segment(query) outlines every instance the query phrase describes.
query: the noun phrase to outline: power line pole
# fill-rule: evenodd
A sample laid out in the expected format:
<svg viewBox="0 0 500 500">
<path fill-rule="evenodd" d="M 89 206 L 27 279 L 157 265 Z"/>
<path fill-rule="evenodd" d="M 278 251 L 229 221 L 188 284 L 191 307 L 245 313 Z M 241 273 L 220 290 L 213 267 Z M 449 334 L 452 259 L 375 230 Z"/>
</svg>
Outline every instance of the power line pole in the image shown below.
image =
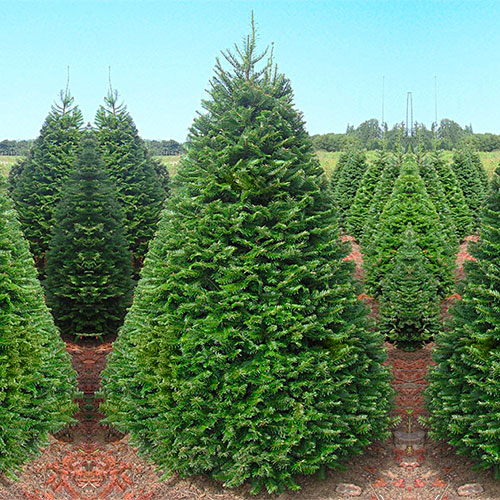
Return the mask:
<svg viewBox="0 0 500 500">
<path fill-rule="evenodd" d="M 410 130 L 410 134 L 413 138 L 414 129 L 413 123 L 413 109 L 412 96 L 412 92 L 408 92 L 407 94 L 406 115 L 406 135 L 408 135 L 408 130 Z M 409 125 L 409 114 L 410 115 L 410 119 L 411 121 Z"/>
</svg>

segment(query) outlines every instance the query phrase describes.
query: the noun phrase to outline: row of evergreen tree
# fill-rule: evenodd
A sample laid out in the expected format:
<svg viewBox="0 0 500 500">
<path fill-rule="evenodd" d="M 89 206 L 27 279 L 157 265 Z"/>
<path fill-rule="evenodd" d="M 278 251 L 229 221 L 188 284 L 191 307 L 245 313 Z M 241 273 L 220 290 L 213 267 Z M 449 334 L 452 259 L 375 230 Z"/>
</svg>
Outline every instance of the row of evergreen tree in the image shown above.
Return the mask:
<svg viewBox="0 0 500 500">
<path fill-rule="evenodd" d="M 369 323 L 351 262 L 344 260 L 350 249 L 338 239 L 359 191 L 349 183 L 351 165 L 363 163 L 360 152 L 349 152 L 329 186 L 304 127 L 302 116 L 294 107 L 290 81 L 276 70 L 271 53 L 261 69 L 257 65 L 267 56 L 256 52 L 254 29 L 242 48 L 225 53 L 229 71 L 218 60 L 205 111 L 194 120 L 186 153 L 147 254 L 131 306 L 103 374 L 102 395 L 106 422 L 131 435 L 131 440 L 163 470 L 183 474 L 206 473 L 232 487 L 250 480 L 254 493 L 264 486 L 270 492 L 297 487 L 295 476 L 338 467 L 348 455 L 361 453 L 365 444 L 387 437 L 393 396 L 383 347 L 384 335 Z M 62 107 L 52 110 L 33 151 L 12 176 L 12 192 L 40 271 L 47 274 L 48 300 L 89 296 L 108 285 L 95 279 L 112 270 L 111 257 L 130 267 L 130 248 L 137 266 L 142 260 L 144 217 L 134 225 L 127 217 L 127 203 L 140 205 L 141 192 L 127 191 L 140 176 L 133 170 L 149 161 L 129 162 L 138 141 L 118 141 L 119 130 L 101 130 L 101 124 L 117 120 L 116 96 L 108 95 L 108 108 L 96 122 L 97 130 L 81 130 L 81 118 L 67 93 Z M 378 327 L 392 336 L 397 327 L 408 333 L 420 319 L 412 317 L 411 293 L 420 293 L 420 271 L 427 276 L 425 303 L 429 309 L 424 330 L 434 334 L 434 295 L 443 296 L 451 286 L 453 246 L 466 228 L 453 224 L 453 230 L 443 230 L 444 217 L 464 217 L 434 191 L 426 188 L 426 179 L 440 180 L 443 194 L 448 187 L 438 170 L 444 162 L 435 154 L 428 157 L 380 154 L 365 182 L 364 196 L 373 198 L 364 207 L 366 245 L 367 284 L 380 300 L 383 313 Z M 0 471 L 15 469 L 41 446 L 47 435 L 71 421 L 76 378 L 45 303 L 33 263 L 10 202 L 2 192 L 0 231 L 3 300 L 1 330 Z M 497 408 L 499 308 L 499 170 L 484 209 L 481 243 L 475 251 L 477 259 L 451 328 L 437 332 L 436 362 L 428 393 L 433 431 L 489 465 L 500 463 Z M 128 301 L 130 283 L 124 274 L 121 299 Z M 56 312 L 61 320 L 73 320 L 75 309 Z M 53 146 L 59 136 L 71 137 L 66 149 Z M 476 215 L 464 201 L 472 230 Z M 465 190 L 457 184 L 450 192 L 464 196 Z M 402 344 L 426 340 L 398 337 Z M 107 157 L 124 168 L 110 168 Z M 379 176 L 373 189 L 366 184 Z M 332 187 L 339 211 L 332 202 Z M 68 327 L 85 330 L 86 324 Z M 340 198 L 344 191 L 352 202 Z"/>
<path fill-rule="evenodd" d="M 117 92 L 110 91 L 95 118 L 96 128 L 83 128 L 82 115 L 68 91 L 61 93 L 61 102 L 53 107 L 42 127 L 40 134 L 26 158 L 10 171 L 10 190 L 25 234 L 30 244 L 40 276 L 44 280 L 47 302 L 62 333 L 79 336 L 116 333 L 131 302 L 133 282 L 137 278 L 150 240 L 154 233 L 168 188 L 168 171 L 151 157 L 126 107 L 118 103 Z"/>
</svg>

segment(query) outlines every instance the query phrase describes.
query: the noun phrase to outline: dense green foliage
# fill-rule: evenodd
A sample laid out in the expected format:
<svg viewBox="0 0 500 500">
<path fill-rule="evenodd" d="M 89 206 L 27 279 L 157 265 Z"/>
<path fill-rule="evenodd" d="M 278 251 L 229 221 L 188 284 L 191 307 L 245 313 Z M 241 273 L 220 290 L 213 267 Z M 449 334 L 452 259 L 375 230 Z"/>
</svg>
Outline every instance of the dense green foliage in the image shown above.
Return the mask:
<svg viewBox="0 0 500 500">
<path fill-rule="evenodd" d="M 158 156 L 181 155 L 184 151 L 183 145 L 172 139 L 168 140 L 150 140 L 146 139 L 145 143 L 148 149 L 153 156 Z"/>
<path fill-rule="evenodd" d="M 475 228 L 479 223 L 480 209 L 486 193 L 485 193 L 478 169 L 472 157 L 472 152 L 468 149 L 461 149 L 454 152 L 452 167 L 461 188 L 466 202 L 473 216 Z"/>
<path fill-rule="evenodd" d="M 401 166 L 401 157 L 397 157 L 390 153 L 386 159 L 384 168 L 375 188 L 371 203 L 368 209 L 363 230 L 361 245 L 364 252 L 370 247 L 373 235 L 380 220 L 383 209 L 389 198 L 393 190 L 395 182 L 399 175 Z"/>
<path fill-rule="evenodd" d="M 392 128 L 388 128 L 387 123 L 381 123 L 376 119 L 370 119 L 363 122 L 356 127 L 348 125 L 345 133 L 330 133 L 313 135 L 311 138 L 316 149 L 328 151 L 341 151 L 352 145 L 362 149 L 373 150 L 385 149 L 397 152 L 400 140 L 404 149 L 412 148 L 416 150 L 419 143 L 425 152 L 432 152 L 436 147 L 442 150 L 450 150 L 472 144 L 478 151 L 491 151 L 500 149 L 500 135 L 492 134 L 474 134 L 471 126 L 462 127 L 455 121 L 448 119 L 442 119 L 437 127 L 434 123 L 430 130 L 422 123 L 415 122 L 412 127 L 413 131 L 407 130 L 404 123 L 396 123 Z M 403 131 L 403 137 L 399 137 L 401 131 Z"/>
<path fill-rule="evenodd" d="M 458 237 L 461 239 L 465 236 L 471 234 L 473 225 L 472 222 L 472 215 L 467 204 L 457 178 L 450 164 L 439 154 L 439 153 L 434 152 L 426 159 L 435 169 L 443 188 L 446 201 L 449 205 L 451 218 Z"/>
<path fill-rule="evenodd" d="M 60 192 L 71 170 L 74 163 L 81 133 L 81 128 L 83 121 L 81 113 L 68 92 L 61 93 L 61 102 L 53 106 L 43 125 L 39 136 L 36 140 L 20 175 L 16 177 L 12 195 L 22 226 L 24 234 L 28 240 L 40 275 L 44 277 L 45 269 L 45 258 L 53 229 L 53 213 L 60 200 Z"/>
<path fill-rule="evenodd" d="M 392 194 L 385 205 L 373 235 L 371 244 L 367 248 L 365 261 L 367 272 L 366 281 L 372 292 L 377 295 L 381 292 L 381 282 L 387 275 L 398 249 L 404 240 L 404 234 L 406 227 L 410 223 L 416 235 L 416 243 L 424 253 L 426 258 L 427 268 L 437 281 L 439 295 L 448 291 L 452 283 L 452 271 L 454 263 L 454 255 L 456 248 L 451 248 L 446 240 L 440 220 L 435 208 L 426 192 L 424 182 L 419 174 L 417 165 L 412 155 L 406 155 L 402 165 L 401 173 L 396 181 Z"/>
<path fill-rule="evenodd" d="M 494 177 L 489 196 L 483 209 L 479 243 L 471 248 L 471 253 L 478 260 L 468 263 L 465 289 L 462 297 L 451 310 L 452 318 L 446 330 L 438 336 L 434 356 L 437 366 L 431 369 L 429 377 L 430 385 L 427 391 L 427 402 L 431 416 L 429 420 L 434 438 L 446 440 L 456 447 L 458 451 L 478 459 L 486 466 L 494 466 L 498 476 L 500 461 L 500 417 L 498 409 L 500 398 L 500 384 L 498 374 L 500 370 L 500 168 Z"/>
<path fill-rule="evenodd" d="M 402 242 L 395 255 L 393 263 L 381 285 L 381 293 L 379 301 L 379 316 L 377 326 L 380 332 L 399 347 L 410 350 L 420 347 L 440 331 L 440 311 L 436 280 L 427 269 L 426 259 L 422 250 L 418 245 L 416 236 L 409 223 Z"/>
<path fill-rule="evenodd" d="M 97 136 L 102 159 L 107 173 L 117 188 L 117 198 L 125 213 L 127 236 L 134 259 L 134 268 L 137 274 L 140 269 L 150 241 L 154 234 L 166 194 L 162 185 L 164 181 L 157 176 L 158 166 L 153 160 L 143 140 L 139 137 L 137 129 L 125 106 L 118 103 L 118 93 L 110 90 L 105 99 L 105 104 L 98 109 L 95 120 L 97 128 Z"/>
<path fill-rule="evenodd" d="M 366 158 L 364 152 L 358 149 L 350 148 L 346 161 L 341 170 L 333 192 L 334 199 L 339 215 L 340 224 L 345 228 L 345 219 L 359 187 L 363 176 L 366 170 Z"/>
<path fill-rule="evenodd" d="M 362 235 L 367 222 L 368 216 L 376 188 L 384 170 L 388 163 L 388 155 L 385 151 L 379 153 L 374 161 L 370 163 L 366 169 L 351 205 L 348 210 L 346 217 L 346 232 L 359 240 Z"/>
<path fill-rule="evenodd" d="M 0 142 L 0 156 L 26 156 L 33 144 L 34 140 L 10 140 L 6 139 L 1 141 Z"/>
<path fill-rule="evenodd" d="M 87 131 L 84 135 L 75 166 L 62 193 L 62 199 L 54 215 L 54 234 L 47 256 L 47 302 L 53 313 L 57 324 L 63 333 L 78 336 L 115 333 L 121 324 L 131 300 L 132 282 L 131 256 L 125 236 L 124 217 L 120 206 L 116 200 L 116 191 L 104 173 L 93 132 Z"/>
<path fill-rule="evenodd" d="M 341 153 L 330 178 L 330 183 L 331 193 L 335 193 L 338 182 L 342 174 L 344 168 L 350 155 L 350 149 L 346 150 Z"/>
<path fill-rule="evenodd" d="M 428 155 L 421 157 L 419 163 L 419 171 L 420 175 L 424 181 L 425 188 L 439 216 L 444 235 L 446 236 L 447 244 L 456 248 L 459 242 L 457 232 L 454 223 L 450 206 L 447 199 L 442 182 L 435 168 L 433 159 Z"/>
<path fill-rule="evenodd" d="M 264 486 L 271 492 L 297 487 L 293 476 L 339 465 L 341 460 L 375 439 L 386 437 L 391 394 L 380 335 L 367 328 L 365 306 L 358 300 L 350 263 L 343 260 L 349 250 L 339 240 L 329 188 L 305 130 L 301 114 L 294 109 L 290 81 L 275 71 L 271 58 L 261 71 L 255 66 L 262 56 L 255 56 L 255 36 L 251 36 L 237 56 L 225 54 L 233 69 L 227 72 L 218 61 L 208 100 L 202 102 L 207 113 L 197 117 L 191 129 L 188 150 L 181 163 L 172 200 L 168 203 L 145 263 L 133 302 L 103 375 L 106 421 L 131 434 L 131 439 L 163 469 L 183 474 L 206 473 L 232 487 L 249 479 L 254 493 Z"/>
<path fill-rule="evenodd" d="M 48 433 L 55 432 L 73 421 L 72 414 L 77 410 L 72 398 L 76 395 L 76 375 L 71 366 L 69 356 L 66 352 L 46 305 L 28 245 L 22 234 L 16 215 L 2 185 L 0 196 L 0 412 L 0 472 L 15 472 L 23 462 L 33 457 L 48 441 Z"/>
<path fill-rule="evenodd" d="M 482 163 L 478 153 L 476 151 L 470 150 L 471 159 L 476 167 L 478 174 L 483 190 L 484 196 L 483 194 L 484 199 L 488 193 L 489 189 L 489 180 L 487 172 Z"/>
</svg>

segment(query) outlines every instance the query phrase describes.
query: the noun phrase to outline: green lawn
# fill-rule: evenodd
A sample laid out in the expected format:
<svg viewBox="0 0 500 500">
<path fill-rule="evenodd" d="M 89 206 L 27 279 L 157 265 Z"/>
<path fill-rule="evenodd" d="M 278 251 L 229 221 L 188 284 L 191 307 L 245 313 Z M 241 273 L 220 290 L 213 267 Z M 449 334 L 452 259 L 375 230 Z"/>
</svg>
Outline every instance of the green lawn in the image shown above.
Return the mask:
<svg viewBox="0 0 500 500">
<path fill-rule="evenodd" d="M 22 158 L 23 157 L 15 156 L 0 156 L 0 173 L 3 177 L 7 177 L 9 171 L 11 167 L 17 160 Z"/>
</svg>

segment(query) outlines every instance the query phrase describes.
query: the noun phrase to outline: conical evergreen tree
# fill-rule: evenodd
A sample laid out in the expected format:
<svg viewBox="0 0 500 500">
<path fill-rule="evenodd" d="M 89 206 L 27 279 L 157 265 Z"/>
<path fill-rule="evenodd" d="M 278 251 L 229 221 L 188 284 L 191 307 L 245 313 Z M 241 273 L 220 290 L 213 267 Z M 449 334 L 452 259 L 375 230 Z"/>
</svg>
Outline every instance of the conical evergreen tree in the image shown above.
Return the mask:
<svg viewBox="0 0 500 500">
<path fill-rule="evenodd" d="M 62 200 L 54 216 L 55 231 L 47 257 L 47 267 L 48 277 L 46 281 L 47 301 L 53 312 L 57 324 L 63 333 L 80 336 L 115 333 L 121 324 L 131 300 L 132 282 L 131 254 L 125 237 L 124 218 L 121 208 L 116 199 L 116 191 L 104 173 L 93 131 L 87 130 L 83 138 L 75 167 L 62 193 Z"/>
<path fill-rule="evenodd" d="M 26 461 L 32 458 L 48 441 L 48 433 L 56 432 L 66 425 L 73 422 L 72 414 L 77 410 L 72 398 L 77 395 L 76 375 L 71 366 L 70 360 L 46 306 L 31 254 L 10 201 L 5 194 L 6 187 L 3 183 L 0 194 L 0 408 L 0 472 L 14 473 Z"/>
<path fill-rule="evenodd" d="M 330 180 L 330 184 L 331 192 L 334 193 L 344 167 L 349 157 L 350 153 L 350 149 L 341 152 L 339 158 L 331 175 Z"/>
<path fill-rule="evenodd" d="M 473 216 L 474 224 L 476 228 L 479 224 L 480 210 L 485 194 L 478 170 L 477 165 L 475 165 L 470 152 L 468 149 L 455 151 L 453 159 L 453 169 L 458 180 L 460 186 L 464 195 L 465 200 Z"/>
<path fill-rule="evenodd" d="M 366 221 L 361 242 L 361 245 L 364 251 L 368 250 L 371 244 L 374 232 L 379 222 L 382 211 L 393 190 L 395 182 L 400 173 L 401 165 L 400 161 L 396 155 L 389 155 L 386 161 L 386 164 L 378 183 L 377 183 L 369 209 L 367 214 Z"/>
<path fill-rule="evenodd" d="M 419 171 L 420 175 L 424 181 L 425 188 L 439 216 L 443 231 L 450 246 L 455 247 L 458 245 L 457 231 L 454 225 L 450 206 L 444 190 L 443 186 L 434 166 L 432 159 L 427 156 L 423 156 L 422 160 L 419 164 Z"/>
<path fill-rule="evenodd" d="M 155 164 L 143 140 L 139 137 L 137 129 L 132 118 L 124 105 L 118 103 L 118 92 L 110 90 L 105 99 L 105 104 L 98 109 L 95 120 L 99 147 L 106 172 L 115 184 L 118 192 L 117 198 L 125 213 L 127 236 L 133 256 L 136 274 L 140 269 L 150 241 L 154 234 L 166 194 L 162 186 L 162 181 L 158 177 Z"/>
<path fill-rule="evenodd" d="M 376 188 L 381 178 L 382 174 L 388 163 L 388 154 L 384 151 L 380 151 L 374 161 L 369 164 L 362 179 L 353 201 L 348 211 L 346 218 L 346 232 L 359 240 L 363 233 L 365 227 Z"/>
<path fill-rule="evenodd" d="M 373 241 L 365 253 L 366 275 L 366 282 L 373 294 L 378 295 L 381 290 L 381 282 L 387 275 L 396 254 L 404 239 L 404 233 L 407 226 L 410 222 L 417 237 L 417 244 L 425 254 L 429 272 L 438 280 L 438 291 L 440 295 L 448 291 L 452 283 L 452 275 L 455 249 L 448 246 L 437 212 L 425 189 L 424 183 L 418 172 L 418 168 L 412 155 L 407 155 L 404 160 L 401 173 L 396 182 L 393 191 L 382 212 L 379 222 L 373 235 Z"/>
<path fill-rule="evenodd" d="M 397 345 L 408 350 L 419 348 L 440 330 L 440 302 L 438 297 L 436 280 L 427 269 L 426 260 L 422 250 L 418 245 L 416 236 L 410 224 L 408 224 L 402 243 L 397 252 L 392 266 L 382 284 L 379 305 L 379 317 L 377 326 L 380 332 Z"/>
<path fill-rule="evenodd" d="M 345 229 L 345 218 L 351 206 L 361 182 L 363 176 L 366 170 L 366 158 L 364 152 L 358 149 L 351 149 L 345 164 L 341 171 L 333 193 L 335 203 L 337 207 L 341 224 Z"/>
<path fill-rule="evenodd" d="M 53 213 L 60 200 L 60 192 L 73 166 L 80 138 L 83 119 L 80 110 L 75 106 L 73 97 L 67 91 L 60 94 L 61 102 L 53 106 L 43 125 L 39 136 L 35 141 L 27 162 L 16 181 L 12 194 L 24 233 L 28 241 L 41 277 L 45 276 L 45 257 L 50 241 L 53 228 Z"/>
<path fill-rule="evenodd" d="M 366 307 L 358 300 L 350 263 L 343 260 L 349 250 L 340 243 L 327 182 L 305 131 L 302 115 L 293 108 L 293 94 L 289 81 L 275 70 L 271 59 L 261 71 L 255 66 L 264 55 L 256 55 L 254 31 L 237 55 L 225 54 L 232 68 L 230 73 L 217 61 L 216 76 L 211 82 L 210 99 L 202 103 L 208 114 L 198 116 L 191 129 L 188 148 L 176 177 L 176 187 L 150 248 L 132 306 L 103 375 L 106 421 L 131 434 L 131 439 L 163 469 L 187 474 L 206 473 L 232 487 L 250 479 L 254 493 L 264 486 L 271 492 L 297 487 L 293 476 L 335 466 L 350 453 L 359 453 L 369 441 L 386 436 L 391 393 L 380 336 L 366 327 Z"/>
<path fill-rule="evenodd" d="M 450 209 L 452 221 L 458 236 L 460 239 L 472 233 L 472 215 L 466 202 L 461 188 L 457 178 L 451 166 L 437 151 L 428 156 L 429 163 L 433 165 L 437 173 L 443 187 L 445 196 Z"/>
<path fill-rule="evenodd" d="M 489 188 L 489 180 L 488 175 L 481 161 L 479 154 L 475 151 L 470 151 L 470 154 L 472 161 L 476 167 L 481 184 L 483 188 L 484 198 L 488 194 Z"/>
<path fill-rule="evenodd" d="M 498 374 L 500 370 L 500 169 L 497 169 L 482 214 L 481 237 L 477 245 L 472 246 L 471 251 L 476 260 L 467 264 L 467 278 L 462 298 L 451 310 L 452 318 L 446 330 L 437 337 L 436 347 L 433 357 L 437 364 L 430 372 L 427 398 L 433 437 L 446 440 L 456 447 L 458 451 L 478 459 L 486 466 L 493 466 L 498 477 L 500 462 L 500 417 L 499 413 L 500 381 Z"/>
<path fill-rule="evenodd" d="M 8 191 L 10 195 L 14 189 L 21 174 L 27 164 L 29 160 L 29 152 L 28 156 L 17 160 L 11 168 L 10 168 L 8 176 Z"/>
</svg>

